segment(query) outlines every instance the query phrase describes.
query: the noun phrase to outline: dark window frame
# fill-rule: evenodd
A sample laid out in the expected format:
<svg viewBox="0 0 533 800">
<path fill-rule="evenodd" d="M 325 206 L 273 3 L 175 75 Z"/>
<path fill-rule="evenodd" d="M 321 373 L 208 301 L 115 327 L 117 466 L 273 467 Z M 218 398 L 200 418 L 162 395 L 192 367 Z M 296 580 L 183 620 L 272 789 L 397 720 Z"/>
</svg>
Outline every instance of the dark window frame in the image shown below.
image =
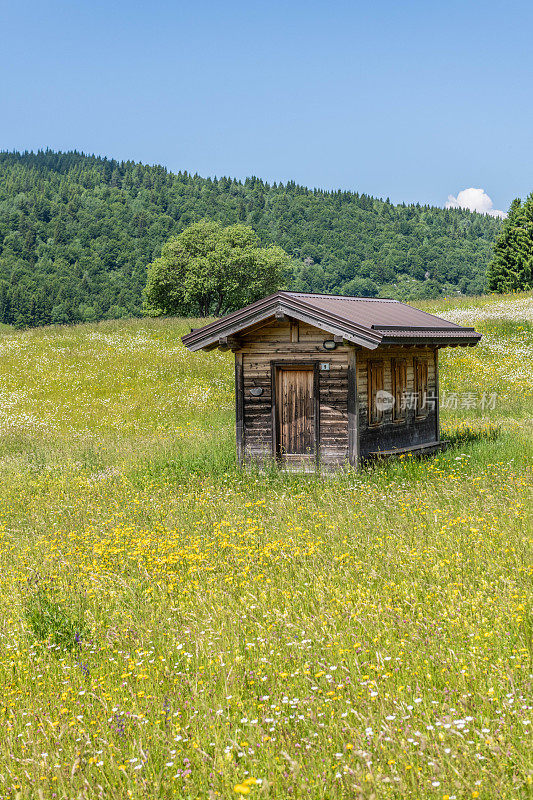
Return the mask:
<svg viewBox="0 0 533 800">
<path fill-rule="evenodd" d="M 384 418 L 384 410 L 378 410 L 375 406 L 374 398 L 377 391 L 384 389 L 384 364 L 383 360 L 369 359 L 367 363 L 367 379 L 368 401 L 368 427 L 378 427 L 383 424 Z M 379 381 L 375 376 L 374 373 L 381 371 L 381 377 Z"/>
<path fill-rule="evenodd" d="M 392 358 L 391 363 L 392 393 L 395 402 L 393 403 L 392 416 L 393 422 L 400 423 L 405 423 L 407 418 L 406 405 L 402 406 L 402 401 L 407 389 L 407 360 L 404 358 Z"/>
<path fill-rule="evenodd" d="M 413 359 L 414 375 L 414 383 L 416 402 L 415 414 L 417 419 L 423 419 L 427 417 L 429 413 L 428 394 L 428 359 L 417 357 Z"/>
</svg>

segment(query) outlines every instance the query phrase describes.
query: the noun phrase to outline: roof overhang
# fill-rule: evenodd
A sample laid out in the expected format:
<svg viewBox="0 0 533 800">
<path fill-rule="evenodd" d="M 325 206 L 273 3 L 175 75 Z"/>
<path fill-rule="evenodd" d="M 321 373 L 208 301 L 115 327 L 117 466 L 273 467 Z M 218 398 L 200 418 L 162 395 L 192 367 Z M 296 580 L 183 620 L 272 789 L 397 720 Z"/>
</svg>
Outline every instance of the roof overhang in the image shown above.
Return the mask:
<svg viewBox="0 0 533 800">
<path fill-rule="evenodd" d="M 372 327 L 383 334 L 382 345 L 418 346 L 422 345 L 436 347 L 475 346 L 483 336 L 473 328 L 459 327 L 423 327 L 391 326 L 380 325 Z"/>
<path fill-rule="evenodd" d="M 346 342 L 371 350 L 383 345 L 445 347 L 450 346 L 475 346 L 482 336 L 472 328 L 465 328 L 424 313 L 428 318 L 428 325 L 412 326 L 393 324 L 364 324 L 341 315 L 339 307 L 325 308 L 312 300 L 312 295 L 302 295 L 295 293 L 280 291 L 229 314 L 183 337 L 182 341 L 189 350 L 211 349 L 218 346 L 227 347 L 229 338 L 238 340 L 238 336 L 271 318 L 291 318 L 311 325 L 334 337 L 340 337 Z M 389 318 L 395 319 L 392 313 Z"/>
<path fill-rule="evenodd" d="M 348 321 L 337 315 L 314 307 L 300 298 L 291 297 L 280 292 L 257 302 L 240 310 L 227 315 L 204 327 L 191 332 L 182 338 L 184 345 L 191 351 L 208 348 L 216 344 L 221 339 L 243 333 L 249 328 L 271 317 L 285 315 L 314 326 L 333 336 L 339 336 L 348 341 L 371 350 L 377 348 L 383 339 L 383 335 L 379 331 Z"/>
</svg>

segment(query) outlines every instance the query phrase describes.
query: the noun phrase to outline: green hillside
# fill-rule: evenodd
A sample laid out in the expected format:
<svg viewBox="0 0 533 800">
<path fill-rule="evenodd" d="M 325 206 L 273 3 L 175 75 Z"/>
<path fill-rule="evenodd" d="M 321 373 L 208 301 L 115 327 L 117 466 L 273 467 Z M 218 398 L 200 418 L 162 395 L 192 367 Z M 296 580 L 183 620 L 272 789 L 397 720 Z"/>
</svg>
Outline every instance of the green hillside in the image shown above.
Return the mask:
<svg viewBox="0 0 533 800">
<path fill-rule="evenodd" d="M 147 264 L 160 253 L 162 243 L 192 222 L 208 217 L 226 224 L 242 221 L 256 229 L 263 243 L 279 244 L 295 259 L 290 288 L 371 296 L 379 293 L 403 299 L 435 297 L 441 293 L 479 293 L 483 288 L 493 242 L 501 226 L 500 220 L 458 209 L 445 209 L 416 205 L 398 205 L 351 191 L 328 192 L 299 186 L 293 182 L 271 185 L 253 176 L 242 182 L 228 178 L 210 179 L 184 173 L 172 174 L 162 167 L 115 161 L 73 152 L 60 154 L 49 150 L 36 153 L 0 153 L 0 321 L 22 326 L 71 321 L 84 321 L 140 315 Z"/>
</svg>

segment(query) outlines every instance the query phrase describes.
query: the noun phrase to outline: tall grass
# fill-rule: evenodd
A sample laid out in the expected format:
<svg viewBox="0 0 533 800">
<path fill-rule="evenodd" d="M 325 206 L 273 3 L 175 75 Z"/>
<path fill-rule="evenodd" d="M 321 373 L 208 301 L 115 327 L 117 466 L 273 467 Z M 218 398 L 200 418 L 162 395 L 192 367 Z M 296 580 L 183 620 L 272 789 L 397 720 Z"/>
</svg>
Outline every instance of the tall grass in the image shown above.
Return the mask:
<svg viewBox="0 0 533 800">
<path fill-rule="evenodd" d="M 232 356 L 217 353 L 190 355 L 179 343 L 188 321 L 148 320 L 13 333 L 0 337 L 1 440 L 0 445 L 0 669 L 1 673 L 0 796 L 27 798 L 310 798 L 521 798 L 532 796 L 531 743 L 532 608 L 531 599 L 531 372 L 523 367 L 532 336 L 526 320 L 489 317 L 500 297 L 479 303 L 480 324 L 490 327 L 489 345 L 472 350 L 453 350 L 443 356 L 441 382 L 449 393 L 497 392 L 495 409 L 449 408 L 442 413 L 443 434 L 452 442 L 449 450 L 430 459 L 401 458 L 328 476 L 241 472 L 234 463 Z"/>
</svg>

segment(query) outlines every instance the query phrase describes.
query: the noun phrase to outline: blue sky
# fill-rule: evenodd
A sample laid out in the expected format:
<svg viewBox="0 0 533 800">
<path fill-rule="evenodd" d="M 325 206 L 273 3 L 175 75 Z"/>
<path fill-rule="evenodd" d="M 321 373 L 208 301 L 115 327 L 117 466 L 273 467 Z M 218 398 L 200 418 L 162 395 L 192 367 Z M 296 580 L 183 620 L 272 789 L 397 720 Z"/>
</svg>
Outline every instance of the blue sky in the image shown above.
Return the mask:
<svg viewBox="0 0 533 800">
<path fill-rule="evenodd" d="M 483 188 L 498 209 L 506 209 L 514 196 L 523 196 L 533 190 L 533 60 L 531 56 L 533 4 L 524 2 L 477 2 L 450 0 L 349 2 L 277 1 L 174 2 L 122 0 L 64 2 L 37 0 L 4 1 L 0 6 L 2 48 L 0 149 L 76 149 L 122 159 L 134 159 L 207 175 L 259 176 L 272 181 L 293 179 L 308 186 L 352 189 L 394 200 L 444 205 L 448 196 L 470 187 Z"/>
</svg>

